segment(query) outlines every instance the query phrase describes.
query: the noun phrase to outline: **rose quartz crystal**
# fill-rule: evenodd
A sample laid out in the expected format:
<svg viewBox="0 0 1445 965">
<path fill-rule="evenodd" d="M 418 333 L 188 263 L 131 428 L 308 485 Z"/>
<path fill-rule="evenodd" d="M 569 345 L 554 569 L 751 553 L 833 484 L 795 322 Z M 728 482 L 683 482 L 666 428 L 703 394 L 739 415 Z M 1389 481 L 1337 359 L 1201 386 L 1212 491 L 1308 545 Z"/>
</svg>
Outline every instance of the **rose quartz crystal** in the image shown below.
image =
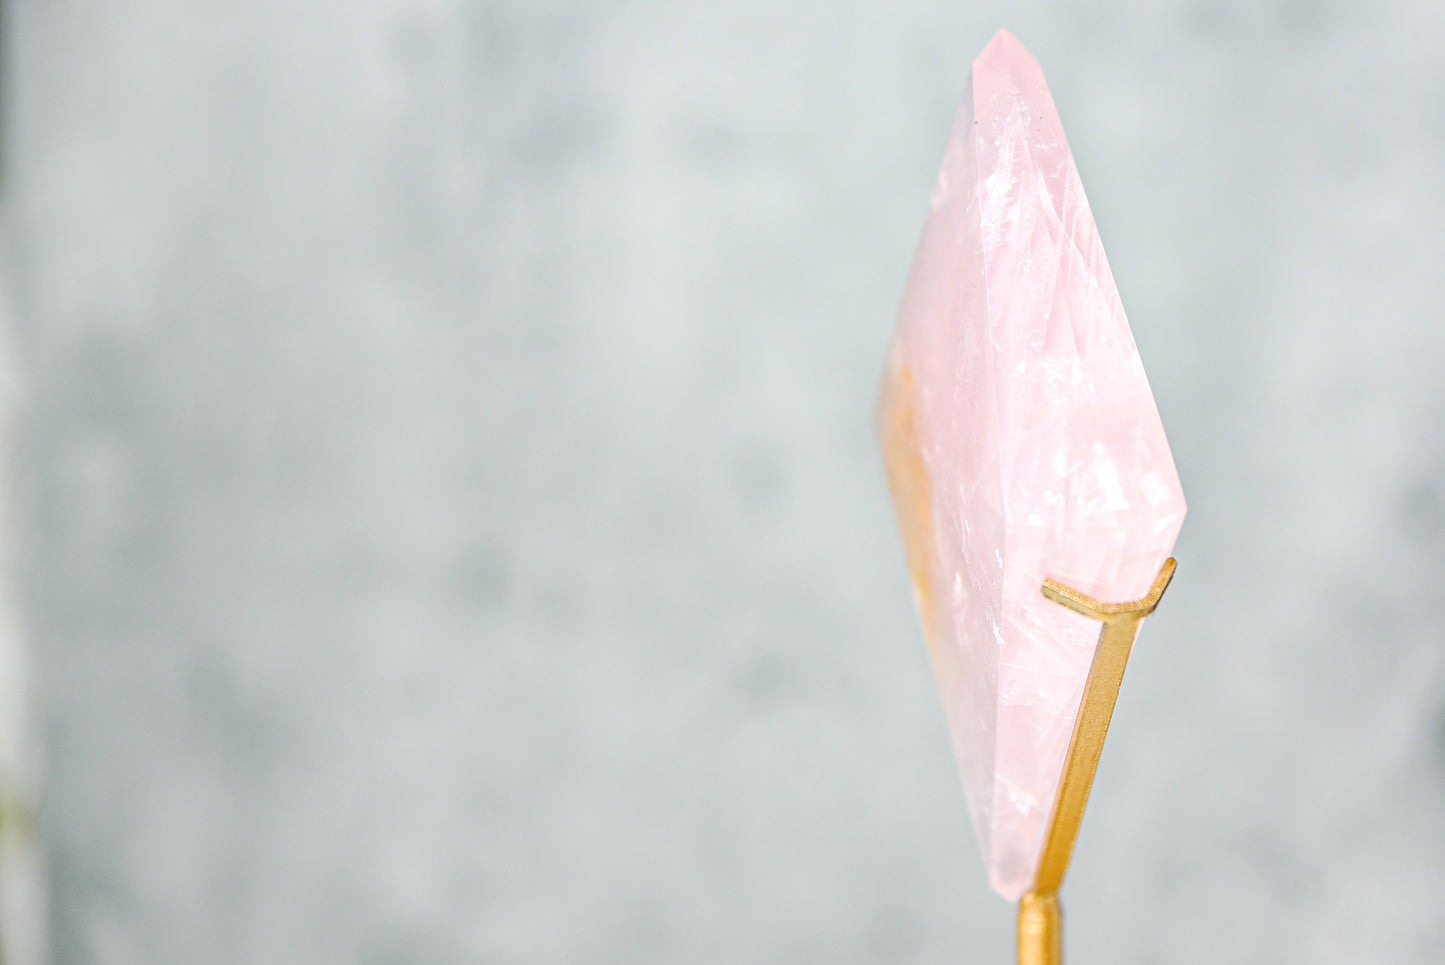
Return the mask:
<svg viewBox="0 0 1445 965">
<path fill-rule="evenodd" d="M 970 87 L 952 130 L 890 348 L 879 413 L 883 449 L 919 607 L 975 831 L 995 890 L 1013 900 L 1030 888 L 1100 625 L 1043 598 L 1040 587 L 1047 576 L 1108 602 L 1143 597 L 1175 541 L 1186 507 L 1165 434 L 1059 118 L 1037 62 L 1012 35 L 1000 31 L 973 64 Z"/>
</svg>

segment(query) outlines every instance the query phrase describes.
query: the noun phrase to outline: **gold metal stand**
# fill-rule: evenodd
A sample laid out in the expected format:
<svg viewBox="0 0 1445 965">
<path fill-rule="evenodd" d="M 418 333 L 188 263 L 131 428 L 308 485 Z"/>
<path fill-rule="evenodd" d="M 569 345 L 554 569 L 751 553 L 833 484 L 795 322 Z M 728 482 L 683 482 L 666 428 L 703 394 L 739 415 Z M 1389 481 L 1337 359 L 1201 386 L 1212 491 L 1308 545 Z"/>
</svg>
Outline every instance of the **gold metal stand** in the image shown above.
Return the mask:
<svg viewBox="0 0 1445 965">
<path fill-rule="evenodd" d="M 1063 774 L 1033 888 L 1020 900 L 1018 912 L 1018 965 L 1062 965 L 1062 915 L 1057 895 L 1068 867 L 1130 653 L 1142 618 L 1153 612 L 1174 574 L 1176 563 L 1172 557 L 1165 562 L 1148 594 L 1138 601 L 1119 604 L 1103 603 L 1049 579 L 1041 587 L 1046 598 L 1103 623 L 1100 638 L 1087 680 L 1065 762 Z"/>
</svg>

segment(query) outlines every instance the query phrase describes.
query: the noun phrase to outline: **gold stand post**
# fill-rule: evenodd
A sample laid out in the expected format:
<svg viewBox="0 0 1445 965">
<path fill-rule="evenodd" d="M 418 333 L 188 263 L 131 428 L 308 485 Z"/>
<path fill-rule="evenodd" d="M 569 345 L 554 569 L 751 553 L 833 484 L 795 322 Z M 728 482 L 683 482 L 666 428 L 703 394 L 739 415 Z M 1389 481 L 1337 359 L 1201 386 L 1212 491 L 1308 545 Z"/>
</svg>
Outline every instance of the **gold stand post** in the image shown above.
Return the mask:
<svg viewBox="0 0 1445 965">
<path fill-rule="evenodd" d="M 1085 687 L 1065 762 L 1062 778 L 1033 887 L 1020 901 L 1018 912 L 1018 965 L 1062 965 L 1062 915 L 1057 895 L 1068 867 L 1130 653 L 1142 618 L 1153 612 L 1173 576 L 1176 564 L 1172 557 L 1164 563 L 1149 593 L 1138 601 L 1120 604 L 1103 603 L 1049 579 L 1041 587 L 1046 598 L 1103 623 L 1100 638 Z"/>
</svg>

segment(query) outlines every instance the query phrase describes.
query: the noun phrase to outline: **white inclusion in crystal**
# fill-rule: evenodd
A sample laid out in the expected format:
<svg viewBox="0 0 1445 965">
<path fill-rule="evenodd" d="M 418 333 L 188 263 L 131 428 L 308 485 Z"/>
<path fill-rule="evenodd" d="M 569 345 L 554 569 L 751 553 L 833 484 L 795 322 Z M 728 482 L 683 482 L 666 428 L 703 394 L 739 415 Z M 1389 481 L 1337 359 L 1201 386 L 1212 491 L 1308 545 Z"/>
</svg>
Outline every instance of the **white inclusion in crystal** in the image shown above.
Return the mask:
<svg viewBox="0 0 1445 965">
<path fill-rule="evenodd" d="M 1129 509 L 1129 503 L 1115 463 L 1108 449 L 1100 442 L 1096 442 L 1092 448 L 1094 473 L 1092 474 L 1102 496 L 1101 510 L 1108 512 Z"/>
</svg>

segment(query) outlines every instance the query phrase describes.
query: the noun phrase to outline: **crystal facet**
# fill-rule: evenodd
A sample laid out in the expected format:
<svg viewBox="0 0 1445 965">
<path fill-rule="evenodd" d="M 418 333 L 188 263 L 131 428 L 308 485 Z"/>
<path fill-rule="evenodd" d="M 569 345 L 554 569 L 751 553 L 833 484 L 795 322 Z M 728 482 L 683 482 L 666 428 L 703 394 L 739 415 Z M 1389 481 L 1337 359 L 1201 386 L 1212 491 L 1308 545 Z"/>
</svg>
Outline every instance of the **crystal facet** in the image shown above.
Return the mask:
<svg viewBox="0 0 1445 965">
<path fill-rule="evenodd" d="M 890 348 L 879 411 L 883 449 L 918 604 L 971 816 L 994 889 L 1013 900 L 1030 888 L 1099 629 L 1097 624 L 1044 599 L 1039 588 L 1047 576 L 1102 600 L 1141 598 L 1174 545 L 1186 507 L 1163 428 L 1059 118 L 1037 62 L 1015 38 L 1001 30 L 973 64 L 970 86 L 952 130 Z"/>
</svg>

